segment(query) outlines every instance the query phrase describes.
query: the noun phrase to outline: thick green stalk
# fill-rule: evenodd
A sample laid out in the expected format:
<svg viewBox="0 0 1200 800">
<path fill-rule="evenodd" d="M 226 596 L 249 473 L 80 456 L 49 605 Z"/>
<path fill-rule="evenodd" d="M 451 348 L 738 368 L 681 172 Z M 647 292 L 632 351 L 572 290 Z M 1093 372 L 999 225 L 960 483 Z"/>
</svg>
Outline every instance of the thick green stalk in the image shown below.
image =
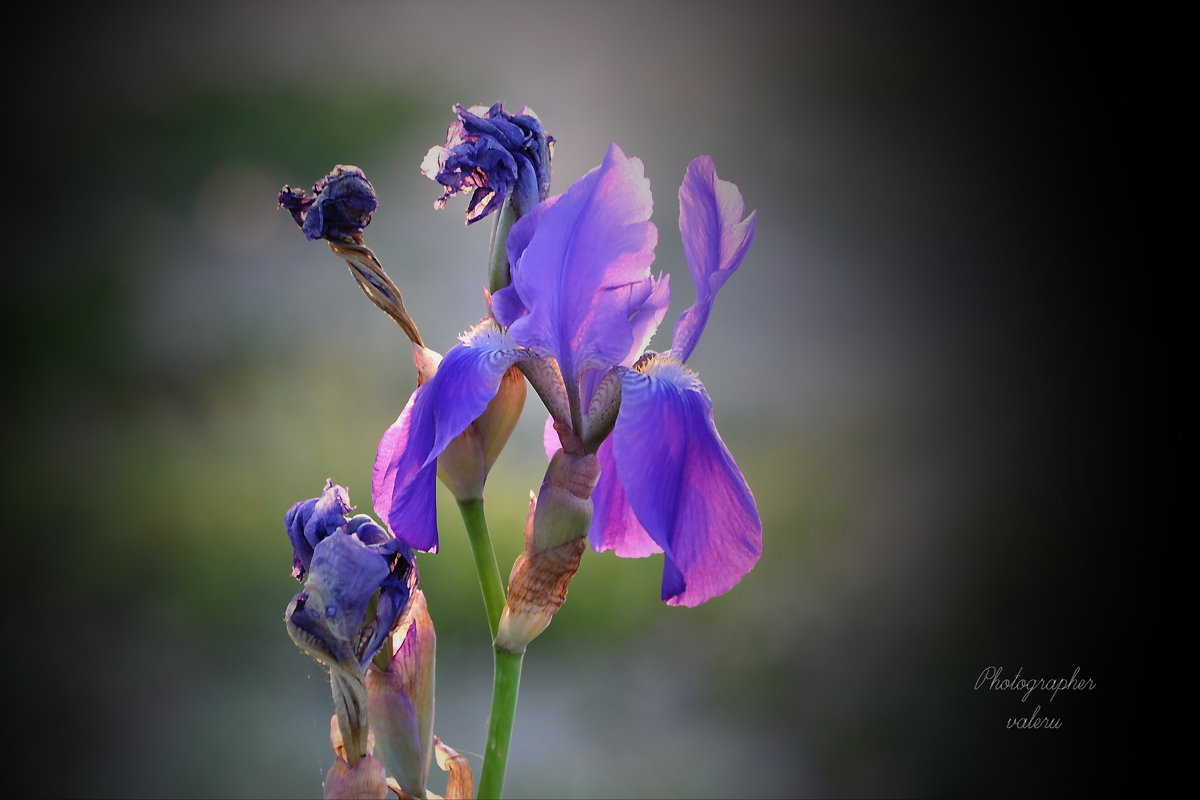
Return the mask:
<svg viewBox="0 0 1200 800">
<path fill-rule="evenodd" d="M 513 653 L 496 649 L 495 654 L 495 668 L 492 704 L 489 718 L 487 740 L 477 796 L 480 800 L 498 800 L 502 795 L 507 761 L 517 701 L 523 653 Z"/>
<path fill-rule="evenodd" d="M 467 533 L 482 593 L 490 631 L 493 641 L 496 636 L 500 619 L 505 603 L 505 592 L 498 565 L 490 539 L 484 514 L 482 499 L 460 501 L 458 503 Z"/>
</svg>

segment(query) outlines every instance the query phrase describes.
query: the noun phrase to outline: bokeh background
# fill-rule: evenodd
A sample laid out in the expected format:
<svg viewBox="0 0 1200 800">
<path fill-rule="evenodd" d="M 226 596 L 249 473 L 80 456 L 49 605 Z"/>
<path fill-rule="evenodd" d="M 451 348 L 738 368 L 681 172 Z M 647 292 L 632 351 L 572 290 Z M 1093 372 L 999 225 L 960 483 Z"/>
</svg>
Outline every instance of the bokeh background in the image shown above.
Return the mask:
<svg viewBox="0 0 1200 800">
<path fill-rule="evenodd" d="M 443 351 L 479 316 L 489 224 L 464 228 L 462 200 L 434 212 L 438 189 L 416 170 L 427 148 L 442 141 L 453 102 L 532 106 L 556 138 L 554 191 L 598 164 L 610 140 L 643 159 L 656 196 L 659 268 L 671 273 L 675 295 L 658 347 L 693 296 L 676 230 L 678 185 L 690 158 L 706 152 L 758 212 L 758 237 L 740 273 L 724 289 L 693 362 L 713 396 L 719 428 L 757 495 L 765 530 L 762 562 L 733 592 L 692 611 L 658 602 L 659 562 L 587 553 L 564 609 L 527 656 L 507 789 L 512 797 L 1046 796 L 1113 788 L 1124 776 L 1139 676 L 1156 664 L 1150 630 L 1162 582 L 1151 541 L 1163 532 L 1145 476 L 1156 463 L 1144 448 L 1164 422 L 1143 397 L 1152 332 L 1141 270 L 1155 245 L 1129 233 L 1147 202 L 1131 132 L 1138 102 L 1129 53 L 1139 42 L 1131 21 L 1041 6 L 742 3 L 196 3 L 36 9 L 8 47 L 8 266 L 4 298 L 7 563 L 12 574 L 8 722 L 19 748 L 8 769 L 19 795 L 110 797 L 317 797 L 328 764 L 329 689 L 323 671 L 290 643 L 280 619 L 295 587 L 281 515 L 333 476 L 366 511 L 376 442 L 414 387 L 407 343 L 322 244 L 306 242 L 274 200 L 280 184 L 308 185 L 338 162 L 361 165 L 382 197 L 368 235 L 432 345 Z M 480 601 L 455 508 L 442 489 L 443 552 L 419 562 L 439 637 L 437 734 L 464 753 L 481 753 L 492 664 Z M 540 408 L 532 393 L 520 427 L 487 486 L 490 521 L 504 571 L 517 554 L 522 510 L 543 469 Z M 987 666 L 1036 677 L 1090 676 L 1096 690 L 1049 699 L 974 689 Z M 1039 703 L 1061 730 L 1006 730 Z"/>
</svg>

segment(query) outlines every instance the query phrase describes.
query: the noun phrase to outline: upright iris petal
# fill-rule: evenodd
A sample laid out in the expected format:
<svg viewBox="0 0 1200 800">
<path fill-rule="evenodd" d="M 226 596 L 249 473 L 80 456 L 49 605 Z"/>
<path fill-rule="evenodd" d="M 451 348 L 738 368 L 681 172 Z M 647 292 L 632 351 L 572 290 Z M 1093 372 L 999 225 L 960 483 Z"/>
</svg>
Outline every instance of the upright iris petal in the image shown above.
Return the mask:
<svg viewBox="0 0 1200 800">
<path fill-rule="evenodd" d="M 550 147 L 554 139 L 545 133 L 536 115 L 528 108 L 515 115 L 505 111 L 499 102 L 489 108 L 453 106 L 459 119 L 449 127 L 445 145 L 432 147 L 422 163 L 422 173 L 447 188 L 434 204 L 440 210 L 450 197 L 459 193 L 471 193 L 467 214 L 467 224 L 473 223 L 497 210 L 510 195 L 517 217 L 525 214 L 548 195 L 550 180 Z"/>
<path fill-rule="evenodd" d="M 658 231 L 650 221 L 652 198 L 640 159 L 626 157 L 616 144 L 611 145 L 601 166 L 581 179 L 539 213 L 519 219 L 510 235 L 511 286 L 497 292 L 496 299 L 507 309 L 523 306 L 525 313 L 510 323 L 509 333 L 515 342 L 556 358 L 566 380 L 576 382 L 587 370 L 606 370 L 628 358 L 637 334 L 644 335 L 644 325 L 633 322 L 648 302 L 662 304 L 668 293 L 656 290 L 658 281 L 650 275 Z M 520 302 L 501 296 L 515 292 Z"/>
<path fill-rule="evenodd" d="M 749 247 L 754 234 L 756 211 L 743 219 L 744 205 L 742 195 L 735 184 L 718 179 L 712 159 L 705 156 L 692 160 L 679 191 L 680 208 L 679 223 L 685 255 L 697 292 L 696 302 L 679 317 L 674 330 L 671 355 L 682 363 L 690 357 L 705 326 L 717 293 L 737 269 Z"/>
</svg>

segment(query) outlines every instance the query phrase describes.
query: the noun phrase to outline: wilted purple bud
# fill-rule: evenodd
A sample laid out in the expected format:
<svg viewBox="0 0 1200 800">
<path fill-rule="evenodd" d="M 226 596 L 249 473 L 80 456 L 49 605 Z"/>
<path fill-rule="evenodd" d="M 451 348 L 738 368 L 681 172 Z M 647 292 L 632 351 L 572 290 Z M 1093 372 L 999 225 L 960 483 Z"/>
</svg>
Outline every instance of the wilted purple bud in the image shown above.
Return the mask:
<svg viewBox="0 0 1200 800">
<path fill-rule="evenodd" d="M 285 185 L 278 195 L 278 206 L 289 211 L 309 240 L 324 239 L 335 241 L 348 239 L 351 235 L 361 232 L 370 222 L 372 213 L 378 208 L 378 199 L 375 190 L 360 168 L 350 165 L 337 165 L 329 174 L 314 184 L 312 197 L 300 189 Z"/>
<path fill-rule="evenodd" d="M 352 672 L 361 671 L 380 648 L 408 605 L 417 583 L 416 563 L 408 546 L 365 515 L 347 516 L 352 510 L 346 490 L 329 480 L 321 497 L 297 503 L 286 513 L 285 522 L 295 551 L 293 574 L 305 581 L 305 590 L 294 598 L 284 619 L 295 642 L 319 661 Z"/>
<path fill-rule="evenodd" d="M 549 194 L 551 146 L 554 140 L 544 132 L 540 121 L 532 110 L 524 107 L 516 116 L 504 111 L 501 102 L 488 108 L 453 106 L 459 120 L 449 126 L 445 145 L 431 147 L 422 164 L 422 173 L 447 188 L 434 205 L 441 210 L 450 197 L 459 193 L 472 192 L 467 211 L 467 224 L 473 223 L 499 209 L 510 195 L 515 216 L 521 217 Z"/>
<path fill-rule="evenodd" d="M 285 515 L 285 526 L 294 550 L 293 576 L 299 581 L 304 581 L 310 565 L 316 545 L 335 531 L 347 525 L 347 515 L 353 510 L 349 503 L 347 491 L 328 479 L 321 496 L 296 503 Z"/>
</svg>

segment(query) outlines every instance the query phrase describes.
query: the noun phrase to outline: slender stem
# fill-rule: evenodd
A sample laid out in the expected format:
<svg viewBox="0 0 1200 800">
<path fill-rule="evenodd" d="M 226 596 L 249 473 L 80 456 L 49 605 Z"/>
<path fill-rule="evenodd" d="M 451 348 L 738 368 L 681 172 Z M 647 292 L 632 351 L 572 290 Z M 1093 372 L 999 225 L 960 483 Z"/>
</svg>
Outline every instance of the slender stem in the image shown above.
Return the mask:
<svg viewBox="0 0 1200 800">
<path fill-rule="evenodd" d="M 509 232 L 517 217 L 512 205 L 512 194 L 505 199 L 500 210 L 496 215 L 489 248 L 489 292 L 494 293 L 510 284 L 510 272 L 507 254 L 507 240 Z"/>
<path fill-rule="evenodd" d="M 517 701 L 523 653 L 513 653 L 496 649 L 495 654 L 495 670 L 492 703 L 489 719 L 487 740 L 477 797 L 481 800 L 499 799 L 502 795 L 507 761 Z"/>
<path fill-rule="evenodd" d="M 523 655 L 495 649 L 494 653 L 495 665 L 492 703 L 489 718 L 486 748 L 477 797 L 481 800 L 501 797 L 516 706 Z M 505 593 L 486 524 L 482 500 L 467 500 L 458 502 L 468 535 L 483 596 L 492 638 L 495 639 L 505 602 Z"/>
<path fill-rule="evenodd" d="M 496 636 L 500 619 L 505 603 L 505 591 L 488 531 L 483 509 L 483 499 L 459 501 L 459 507 L 466 529 L 482 593 L 490 631 L 493 641 Z"/>
<path fill-rule="evenodd" d="M 480 800 L 499 799 L 502 794 L 519 687 L 523 653 L 513 653 L 494 648 L 494 682 L 484 759 L 476 797 Z M 506 600 L 506 594 L 487 529 L 481 500 L 467 500 L 459 503 L 473 553 L 492 636 L 494 642 Z M 509 232 L 517 217 L 510 194 L 496 216 L 489 248 L 489 292 L 494 293 L 510 284 L 510 272 L 506 247 Z"/>
</svg>

